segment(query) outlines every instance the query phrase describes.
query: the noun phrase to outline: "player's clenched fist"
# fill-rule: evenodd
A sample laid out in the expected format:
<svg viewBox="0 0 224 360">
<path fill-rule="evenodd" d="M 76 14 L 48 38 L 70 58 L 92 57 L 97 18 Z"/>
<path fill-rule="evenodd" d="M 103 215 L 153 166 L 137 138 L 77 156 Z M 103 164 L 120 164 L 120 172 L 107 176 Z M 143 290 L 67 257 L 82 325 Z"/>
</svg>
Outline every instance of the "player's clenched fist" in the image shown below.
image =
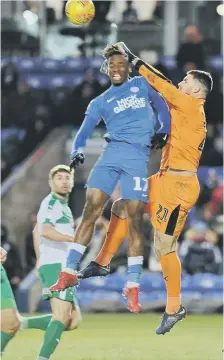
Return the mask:
<svg viewBox="0 0 224 360">
<path fill-rule="evenodd" d="M 69 164 L 71 169 L 77 169 L 75 168 L 79 166 L 79 164 L 83 164 L 85 159 L 84 154 L 79 152 L 72 152 L 70 156 L 70 164 Z"/>
<path fill-rule="evenodd" d="M 7 255 L 7 251 L 5 250 L 1 247 L 0 248 L 0 261 L 2 264 L 6 261 Z"/>
</svg>

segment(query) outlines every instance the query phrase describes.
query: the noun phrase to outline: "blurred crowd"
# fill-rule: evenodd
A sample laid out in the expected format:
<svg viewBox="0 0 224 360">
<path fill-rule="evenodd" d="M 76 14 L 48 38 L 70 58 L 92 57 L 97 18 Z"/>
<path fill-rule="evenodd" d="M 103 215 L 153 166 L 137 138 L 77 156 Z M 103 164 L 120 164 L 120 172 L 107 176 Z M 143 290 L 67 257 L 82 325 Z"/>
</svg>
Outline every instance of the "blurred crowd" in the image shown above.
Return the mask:
<svg viewBox="0 0 224 360">
<path fill-rule="evenodd" d="M 18 70 L 13 63 L 9 63 L 2 68 L 1 80 L 2 90 L 1 96 L 2 112 L 2 120 L 1 139 L 2 143 L 1 166 L 1 170 L 2 182 L 10 173 L 12 168 L 18 164 L 28 156 L 44 139 L 53 128 L 64 125 L 72 125 L 78 127 L 81 125 L 86 108 L 90 101 L 105 90 L 105 86 L 100 84 L 95 75 L 95 70 L 87 68 L 83 82 L 73 89 L 64 87 L 58 87 L 50 91 L 44 90 L 35 90 L 30 87 L 22 80 L 20 80 Z"/>
</svg>

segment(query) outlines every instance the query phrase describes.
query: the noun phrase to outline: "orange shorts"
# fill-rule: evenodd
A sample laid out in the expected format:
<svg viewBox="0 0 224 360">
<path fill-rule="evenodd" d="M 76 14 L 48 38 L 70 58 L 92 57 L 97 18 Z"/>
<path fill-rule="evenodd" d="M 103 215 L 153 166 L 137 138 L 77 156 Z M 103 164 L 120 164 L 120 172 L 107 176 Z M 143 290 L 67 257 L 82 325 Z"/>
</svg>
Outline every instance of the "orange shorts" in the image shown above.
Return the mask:
<svg viewBox="0 0 224 360">
<path fill-rule="evenodd" d="M 149 191 L 149 203 L 146 207 L 146 211 L 150 214 L 150 221 L 155 229 L 165 234 L 170 235 L 179 236 L 183 228 L 190 210 L 194 205 L 199 197 L 200 187 L 197 175 L 193 176 L 179 176 L 166 172 L 159 172 L 148 179 Z"/>
</svg>

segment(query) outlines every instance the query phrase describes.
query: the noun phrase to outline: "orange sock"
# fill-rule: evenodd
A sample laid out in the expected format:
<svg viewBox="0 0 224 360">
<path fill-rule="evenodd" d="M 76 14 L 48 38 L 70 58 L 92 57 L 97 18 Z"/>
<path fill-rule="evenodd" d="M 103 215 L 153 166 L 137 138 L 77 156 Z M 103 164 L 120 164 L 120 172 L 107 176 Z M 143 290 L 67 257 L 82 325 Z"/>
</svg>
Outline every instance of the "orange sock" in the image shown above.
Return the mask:
<svg viewBox="0 0 224 360">
<path fill-rule="evenodd" d="M 128 234 L 128 223 L 127 219 L 122 219 L 118 217 L 112 213 L 106 238 L 100 252 L 97 256 L 95 260 L 100 265 L 104 266 L 108 265 L 111 261 L 112 258 L 119 248 L 124 239 Z"/>
<path fill-rule="evenodd" d="M 160 257 L 160 263 L 162 267 L 163 276 L 165 281 L 167 292 L 167 300 L 166 311 L 168 314 L 172 314 L 176 313 L 179 309 L 181 302 L 181 264 L 178 256 L 176 252 L 172 252 L 167 254 Z"/>
</svg>

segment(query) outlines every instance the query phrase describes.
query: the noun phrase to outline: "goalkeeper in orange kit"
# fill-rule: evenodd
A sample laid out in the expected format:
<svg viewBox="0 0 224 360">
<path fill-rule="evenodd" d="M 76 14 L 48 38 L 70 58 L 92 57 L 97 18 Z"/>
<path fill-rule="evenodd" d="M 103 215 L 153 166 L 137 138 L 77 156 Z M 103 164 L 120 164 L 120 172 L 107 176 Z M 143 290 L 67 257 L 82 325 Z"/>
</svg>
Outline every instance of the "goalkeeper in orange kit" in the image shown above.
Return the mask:
<svg viewBox="0 0 224 360">
<path fill-rule="evenodd" d="M 186 316 L 186 310 L 181 303 L 181 264 L 176 250 L 177 240 L 182 230 L 189 212 L 196 202 L 199 195 L 200 187 L 197 176 L 197 171 L 206 136 L 206 121 L 204 111 L 205 100 L 213 85 L 212 77 L 209 73 L 198 70 L 189 71 L 186 76 L 179 84 L 177 88 L 161 73 L 131 53 L 123 42 L 116 45 L 127 54 L 130 62 L 135 68 L 165 99 L 169 106 L 171 117 L 171 132 L 167 144 L 163 147 L 160 171 L 148 179 L 149 189 L 149 203 L 146 207 L 146 211 L 151 215 L 150 220 L 154 228 L 154 249 L 161 265 L 167 291 L 167 302 L 165 312 L 156 333 L 163 334 L 170 331 L 175 324 Z M 113 256 L 128 233 L 127 218 L 121 198 L 112 205 L 111 218 L 108 233 L 103 246 L 97 258 L 81 271 L 80 277 L 85 278 L 93 276 L 106 276 L 109 272 L 109 265 Z"/>
</svg>

